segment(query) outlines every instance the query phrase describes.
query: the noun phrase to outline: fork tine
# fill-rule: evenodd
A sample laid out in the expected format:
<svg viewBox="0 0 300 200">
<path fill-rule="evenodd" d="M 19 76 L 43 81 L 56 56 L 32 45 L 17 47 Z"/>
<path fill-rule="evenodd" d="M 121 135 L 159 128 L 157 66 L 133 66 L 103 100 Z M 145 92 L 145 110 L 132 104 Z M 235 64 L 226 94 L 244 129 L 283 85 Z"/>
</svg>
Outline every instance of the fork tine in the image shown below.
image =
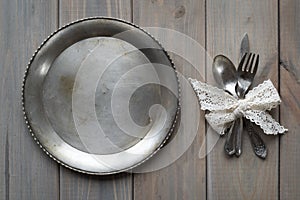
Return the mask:
<svg viewBox="0 0 300 200">
<path fill-rule="evenodd" d="M 252 53 L 250 53 L 247 59 L 247 61 L 245 67 L 244 66 L 243 71 L 248 71 L 249 67 L 250 58 L 252 57 Z"/>
<path fill-rule="evenodd" d="M 252 59 L 251 57 L 251 61 L 247 69 L 247 72 L 251 72 L 251 74 L 254 68 L 253 64 L 256 54 L 253 54 Z"/>
<path fill-rule="evenodd" d="M 245 59 L 247 55 L 247 53 L 245 53 L 242 58 L 240 62 L 238 67 L 238 71 L 242 71 L 242 69 Z"/>
<path fill-rule="evenodd" d="M 252 73 L 256 74 L 258 68 L 259 60 L 259 53 L 256 58 L 256 61 L 253 69 L 252 70 L 253 72 Z"/>
</svg>

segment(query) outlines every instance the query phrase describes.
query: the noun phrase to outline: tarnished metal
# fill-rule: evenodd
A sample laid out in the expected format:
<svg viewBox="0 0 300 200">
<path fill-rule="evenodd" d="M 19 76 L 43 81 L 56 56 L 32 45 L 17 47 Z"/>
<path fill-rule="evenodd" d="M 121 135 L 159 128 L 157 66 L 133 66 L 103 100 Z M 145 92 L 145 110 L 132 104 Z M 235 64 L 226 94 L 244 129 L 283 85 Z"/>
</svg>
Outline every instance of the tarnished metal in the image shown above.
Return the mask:
<svg viewBox="0 0 300 200">
<path fill-rule="evenodd" d="M 259 128 L 255 130 L 254 127 L 254 125 L 248 120 L 244 118 L 244 123 L 247 129 L 246 129 L 250 138 L 252 147 L 255 154 L 259 157 L 263 159 L 265 159 L 267 156 L 268 151 L 266 146 L 264 142 L 260 136 L 258 132 L 258 131 L 262 129 Z"/>
<path fill-rule="evenodd" d="M 231 95 L 236 96 L 235 88 L 237 83 L 237 76 L 236 69 L 234 65 L 226 56 L 222 55 L 217 55 L 214 59 L 212 69 L 214 77 L 216 81 L 223 89 L 231 94 Z"/>
<path fill-rule="evenodd" d="M 25 118 L 32 135 L 42 149 L 56 161 L 76 171 L 99 175 L 116 173 L 128 170 L 140 164 L 151 157 L 166 141 L 172 132 L 175 125 L 179 108 L 179 85 L 177 75 L 172 61 L 158 42 L 151 36 L 143 30 L 132 24 L 118 19 L 97 17 L 76 21 L 61 28 L 46 39 L 34 54 L 28 66 L 24 79 L 22 99 Z"/>
<path fill-rule="evenodd" d="M 241 60 L 245 53 L 251 52 L 250 51 L 250 47 L 249 38 L 247 33 L 245 33 L 242 39 L 240 49 L 240 54 L 239 56 Z"/>
<path fill-rule="evenodd" d="M 235 88 L 237 83 L 238 78 L 237 77 L 237 73 L 234 65 L 230 60 L 230 59 L 223 55 L 219 55 L 214 58 L 212 69 L 214 77 L 219 86 L 220 86 L 226 91 L 231 94 L 231 95 L 236 96 Z M 230 156 L 235 154 L 236 152 L 235 146 L 236 136 L 234 126 L 236 126 L 234 122 L 224 126 L 224 128 L 223 133 L 228 135 L 227 136 L 224 147 L 225 153 Z"/>
</svg>

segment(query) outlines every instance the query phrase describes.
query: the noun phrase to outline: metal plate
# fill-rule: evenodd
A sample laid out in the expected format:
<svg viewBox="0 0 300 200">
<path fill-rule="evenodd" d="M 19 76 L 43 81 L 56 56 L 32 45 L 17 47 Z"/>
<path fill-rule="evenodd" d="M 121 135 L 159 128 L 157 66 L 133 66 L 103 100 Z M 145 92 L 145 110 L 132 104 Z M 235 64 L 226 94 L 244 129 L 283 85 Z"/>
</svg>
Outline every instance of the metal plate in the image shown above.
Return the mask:
<svg viewBox="0 0 300 200">
<path fill-rule="evenodd" d="M 58 30 L 46 39 L 34 55 L 29 64 L 25 75 L 23 87 L 23 106 L 26 122 L 30 131 L 37 142 L 48 155 L 60 163 L 77 171 L 93 174 L 110 174 L 128 170 L 143 162 L 153 155 L 164 143 L 171 133 L 176 121 L 179 105 L 179 86 L 177 76 L 173 65 L 170 59 L 159 43 L 147 33 L 133 24 L 113 18 L 89 18 L 74 22 Z"/>
</svg>

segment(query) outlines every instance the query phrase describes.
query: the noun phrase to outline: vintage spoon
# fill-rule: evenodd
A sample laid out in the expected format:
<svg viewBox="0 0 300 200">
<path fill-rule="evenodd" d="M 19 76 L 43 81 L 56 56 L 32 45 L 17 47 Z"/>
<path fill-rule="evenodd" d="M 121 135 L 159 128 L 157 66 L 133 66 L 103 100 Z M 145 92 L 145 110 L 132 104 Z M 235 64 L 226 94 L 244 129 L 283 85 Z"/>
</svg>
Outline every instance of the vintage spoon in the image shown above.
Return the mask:
<svg viewBox="0 0 300 200">
<path fill-rule="evenodd" d="M 222 55 L 217 55 L 214 59 L 212 67 L 213 75 L 218 85 L 224 89 L 227 92 L 236 97 L 237 96 L 235 90 L 235 89 L 237 82 L 237 76 L 236 69 L 233 64 L 226 56 Z M 233 122 L 224 127 L 223 131 L 222 132 L 224 135 L 227 131 L 227 136 L 224 148 L 226 153 L 229 155 L 231 155 L 235 154 L 235 137 L 233 133 L 234 122 Z"/>
<path fill-rule="evenodd" d="M 212 71 L 213 71 L 213 75 L 217 83 L 221 87 L 226 91 L 230 93 L 231 95 L 236 96 L 235 88 L 237 83 L 238 78 L 237 77 L 236 69 L 234 65 L 226 56 L 222 55 L 218 55 L 214 58 L 213 62 Z"/>
</svg>

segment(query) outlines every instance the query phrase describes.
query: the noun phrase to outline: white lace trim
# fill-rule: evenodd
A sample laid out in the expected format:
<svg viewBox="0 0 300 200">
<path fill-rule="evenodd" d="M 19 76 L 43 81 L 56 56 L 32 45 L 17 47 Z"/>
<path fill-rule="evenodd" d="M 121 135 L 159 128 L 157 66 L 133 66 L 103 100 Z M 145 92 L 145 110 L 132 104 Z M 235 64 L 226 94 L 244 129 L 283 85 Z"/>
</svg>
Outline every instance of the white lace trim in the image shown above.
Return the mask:
<svg viewBox="0 0 300 200">
<path fill-rule="evenodd" d="M 278 93 L 276 89 L 270 80 L 265 81 L 250 91 L 246 94 L 245 99 L 237 99 L 228 94 L 220 89 L 201 82 L 194 79 L 189 79 L 192 86 L 197 95 L 202 110 L 207 110 L 212 111 L 205 116 L 208 122 L 212 127 L 216 131 L 221 134 L 224 126 L 238 118 L 243 116 L 258 125 L 262 128 L 265 134 L 274 134 L 283 133 L 287 130 L 277 122 L 265 111 L 274 108 L 279 105 L 281 101 Z"/>
<path fill-rule="evenodd" d="M 271 115 L 266 112 L 258 110 L 248 110 L 250 111 L 246 111 L 245 117 L 248 119 L 252 122 L 259 126 L 263 129 L 265 134 L 271 134 L 275 135 L 279 133 L 281 134 L 288 130 L 289 129 L 286 129 L 273 119 Z"/>
<path fill-rule="evenodd" d="M 255 110 L 270 110 L 278 106 L 281 102 L 280 97 L 276 89 L 270 80 L 267 80 L 260 84 L 256 87 L 251 90 L 246 94 L 245 99 L 246 99 L 253 104 L 251 108 Z"/>
<path fill-rule="evenodd" d="M 198 97 L 200 104 L 202 110 L 208 110 L 213 111 L 230 109 L 233 108 L 237 101 L 236 99 L 222 90 L 218 88 L 212 86 L 205 83 L 203 83 L 194 79 L 189 79 L 190 83 L 191 82 L 192 86 Z"/>
</svg>

